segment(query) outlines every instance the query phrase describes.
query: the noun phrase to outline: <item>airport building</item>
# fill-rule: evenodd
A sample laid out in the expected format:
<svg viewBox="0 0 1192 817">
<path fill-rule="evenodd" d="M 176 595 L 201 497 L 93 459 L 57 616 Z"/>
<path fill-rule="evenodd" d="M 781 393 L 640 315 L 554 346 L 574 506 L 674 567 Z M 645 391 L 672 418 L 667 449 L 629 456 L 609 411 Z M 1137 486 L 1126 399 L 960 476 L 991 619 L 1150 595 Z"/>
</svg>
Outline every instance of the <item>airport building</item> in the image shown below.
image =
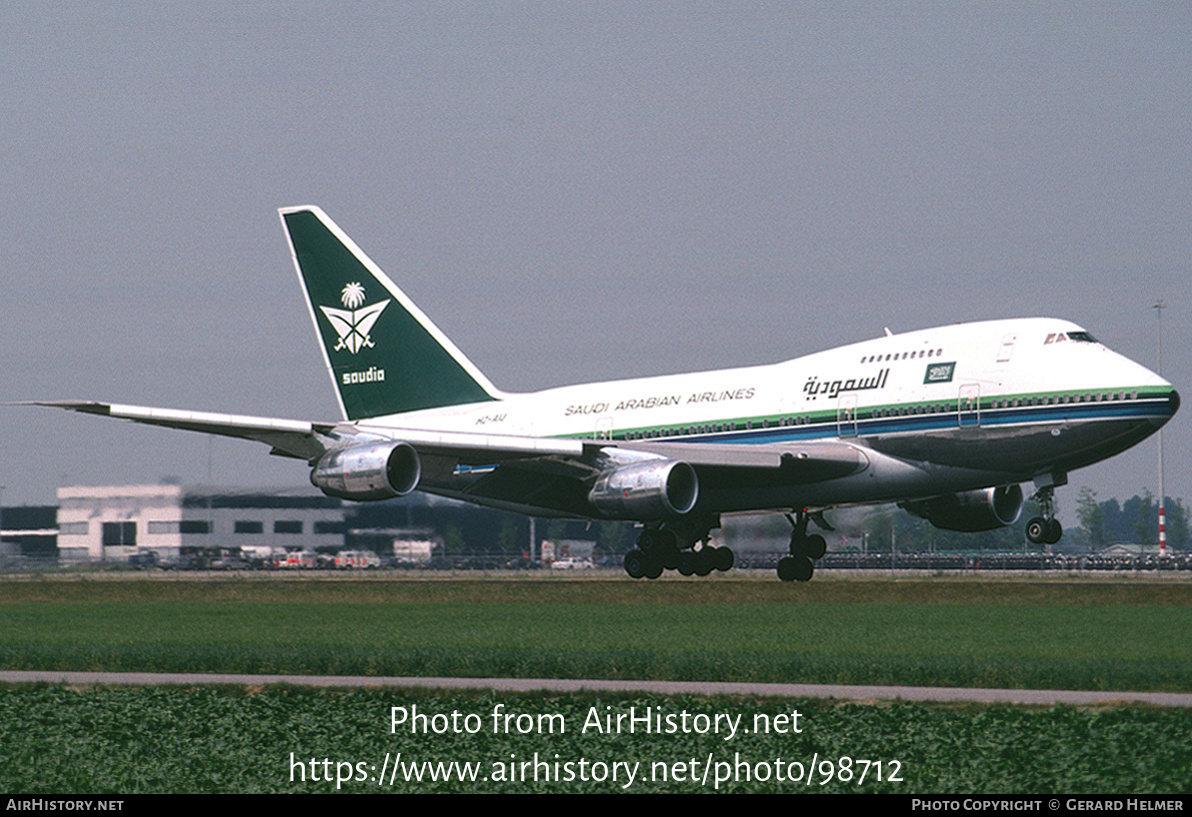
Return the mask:
<svg viewBox="0 0 1192 817">
<path fill-rule="evenodd" d="M 57 562 L 57 508 L 53 506 L 19 506 L 0 508 L 0 566 L 6 567 L 21 566 L 23 559 L 42 563 Z"/>
<path fill-rule="evenodd" d="M 160 484 L 113 486 L 75 486 L 58 488 L 58 551 L 62 564 L 86 562 L 126 563 L 130 555 L 151 550 L 162 560 L 176 561 L 185 553 L 213 553 L 224 550 L 248 552 L 310 550 L 336 551 L 344 546 L 345 515 L 342 501 L 310 491 L 249 492 L 208 487 Z"/>
</svg>

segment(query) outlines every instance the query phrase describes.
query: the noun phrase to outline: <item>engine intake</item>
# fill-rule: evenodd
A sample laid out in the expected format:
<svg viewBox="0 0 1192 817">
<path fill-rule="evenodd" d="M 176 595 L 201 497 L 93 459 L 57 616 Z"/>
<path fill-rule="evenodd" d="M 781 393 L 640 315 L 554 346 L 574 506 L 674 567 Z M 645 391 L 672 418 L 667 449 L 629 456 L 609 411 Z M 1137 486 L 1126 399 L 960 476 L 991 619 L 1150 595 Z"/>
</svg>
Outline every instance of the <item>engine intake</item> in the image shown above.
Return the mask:
<svg viewBox="0 0 1192 817">
<path fill-rule="evenodd" d="M 1013 524 L 1019 517 L 1024 501 L 1023 491 L 1018 484 L 965 492 L 919 501 L 902 503 L 901 507 L 914 516 L 926 519 L 939 529 L 969 532 L 990 530 Z"/>
<path fill-rule="evenodd" d="M 421 478 L 421 463 L 417 451 L 408 443 L 387 441 L 356 445 L 329 451 L 320 458 L 311 473 L 311 482 L 329 496 L 358 501 L 378 500 L 404 496 L 416 489 Z"/>
<path fill-rule="evenodd" d="M 623 466 L 601 474 L 587 498 L 601 513 L 611 517 L 645 521 L 685 514 L 693 508 L 698 497 L 698 479 L 693 467 L 686 462 L 669 460 L 657 460 Z"/>
</svg>

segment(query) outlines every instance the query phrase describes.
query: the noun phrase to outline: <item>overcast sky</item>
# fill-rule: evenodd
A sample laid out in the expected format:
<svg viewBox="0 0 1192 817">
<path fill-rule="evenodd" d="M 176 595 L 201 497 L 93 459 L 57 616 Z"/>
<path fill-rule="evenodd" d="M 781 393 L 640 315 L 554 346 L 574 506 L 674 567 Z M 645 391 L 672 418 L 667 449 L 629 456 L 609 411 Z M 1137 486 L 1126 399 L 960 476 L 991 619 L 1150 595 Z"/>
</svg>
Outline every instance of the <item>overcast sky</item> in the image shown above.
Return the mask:
<svg viewBox="0 0 1192 817">
<path fill-rule="evenodd" d="M 295 204 L 320 204 L 501 388 L 517 391 L 581 381 L 773 362 L 883 333 L 986 318 L 1046 315 L 1074 319 L 1111 347 L 1154 368 L 1157 299 L 1164 299 L 1164 372 L 1187 397 L 1192 391 L 1190 284 L 1192 205 L 1192 7 L 1185 3 L 659 3 L 500 3 L 48 2 L 11 4 L 0 14 L 3 115 L 3 400 L 79 398 L 304 419 L 339 417 L 275 210 Z M 263 446 L 34 408 L 0 408 L 3 503 L 52 503 L 57 485 L 150 482 L 166 477 L 249 486 L 306 485 L 303 464 L 269 457 Z M 1158 489 L 1154 440 L 1073 476 L 1058 498 L 1070 525 L 1078 487 L 1088 485 L 1105 498 Z M 1192 498 L 1185 458 L 1192 444 L 1187 407 L 1166 431 L 1167 494 Z"/>
</svg>

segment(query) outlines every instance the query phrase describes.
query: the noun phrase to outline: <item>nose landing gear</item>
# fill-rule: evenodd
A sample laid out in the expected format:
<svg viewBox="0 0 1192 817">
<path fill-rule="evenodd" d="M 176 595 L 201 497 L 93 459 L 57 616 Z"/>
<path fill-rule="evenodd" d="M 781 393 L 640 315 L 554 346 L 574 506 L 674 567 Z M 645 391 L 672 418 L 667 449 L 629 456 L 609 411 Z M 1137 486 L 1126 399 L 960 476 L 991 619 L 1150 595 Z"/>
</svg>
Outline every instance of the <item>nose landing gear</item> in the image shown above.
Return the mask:
<svg viewBox="0 0 1192 817">
<path fill-rule="evenodd" d="M 1041 507 L 1042 515 L 1029 520 L 1026 526 L 1025 533 L 1028 540 L 1034 544 L 1055 544 L 1061 539 L 1063 531 L 1061 523 L 1054 516 L 1054 485 L 1047 485 L 1039 488 L 1032 497 Z"/>
</svg>

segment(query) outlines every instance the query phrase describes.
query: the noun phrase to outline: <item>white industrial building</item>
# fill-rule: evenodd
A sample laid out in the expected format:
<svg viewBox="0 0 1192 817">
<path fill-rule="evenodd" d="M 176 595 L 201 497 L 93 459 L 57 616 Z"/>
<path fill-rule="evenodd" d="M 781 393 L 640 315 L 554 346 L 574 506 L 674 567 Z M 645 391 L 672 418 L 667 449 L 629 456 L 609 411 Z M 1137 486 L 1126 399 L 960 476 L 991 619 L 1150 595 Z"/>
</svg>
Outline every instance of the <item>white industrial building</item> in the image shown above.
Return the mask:
<svg viewBox="0 0 1192 817">
<path fill-rule="evenodd" d="M 286 491 L 269 492 L 162 484 L 114 486 L 77 486 L 58 488 L 58 549 L 62 563 L 95 562 L 124 562 L 134 553 L 151 550 L 164 560 L 177 560 L 184 552 L 313 550 L 336 551 L 344 546 L 345 519 L 342 501 L 318 493 Z"/>
</svg>

